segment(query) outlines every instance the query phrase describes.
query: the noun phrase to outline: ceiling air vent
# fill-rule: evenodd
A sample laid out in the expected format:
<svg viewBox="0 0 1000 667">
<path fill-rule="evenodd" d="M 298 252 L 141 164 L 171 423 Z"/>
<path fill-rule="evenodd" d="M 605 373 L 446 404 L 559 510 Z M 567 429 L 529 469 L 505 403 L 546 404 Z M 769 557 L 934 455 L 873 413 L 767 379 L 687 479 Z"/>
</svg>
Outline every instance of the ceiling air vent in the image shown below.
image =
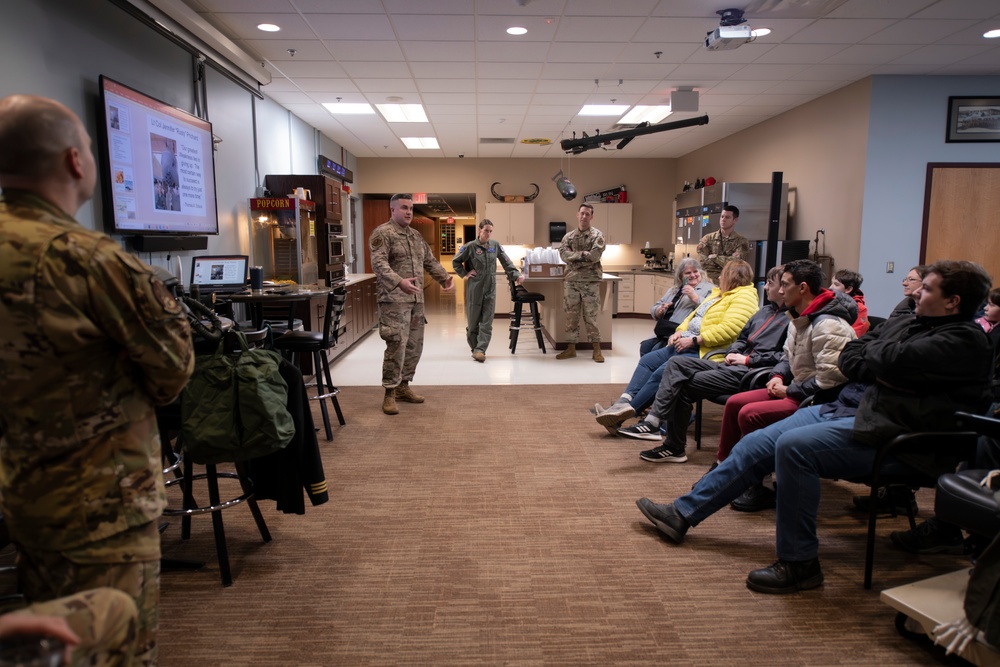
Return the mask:
<svg viewBox="0 0 1000 667">
<path fill-rule="evenodd" d="M 481 145 L 488 144 L 507 144 L 511 145 L 515 143 L 515 138 L 493 138 L 483 137 L 485 138 L 480 138 L 479 142 Z"/>
</svg>

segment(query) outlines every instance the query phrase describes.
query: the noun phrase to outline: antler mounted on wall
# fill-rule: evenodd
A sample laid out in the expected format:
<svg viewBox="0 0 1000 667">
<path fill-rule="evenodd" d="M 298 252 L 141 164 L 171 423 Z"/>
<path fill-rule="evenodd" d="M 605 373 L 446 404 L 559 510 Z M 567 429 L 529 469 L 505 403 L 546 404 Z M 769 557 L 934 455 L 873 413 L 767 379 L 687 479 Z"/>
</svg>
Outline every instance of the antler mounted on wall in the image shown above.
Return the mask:
<svg viewBox="0 0 1000 667">
<path fill-rule="evenodd" d="M 501 184 L 499 182 L 495 182 L 490 186 L 491 193 L 499 202 L 531 202 L 537 197 L 540 192 L 539 186 L 535 183 L 531 183 L 535 190 L 533 194 L 527 195 L 499 195 L 496 191 L 496 186 Z"/>
</svg>

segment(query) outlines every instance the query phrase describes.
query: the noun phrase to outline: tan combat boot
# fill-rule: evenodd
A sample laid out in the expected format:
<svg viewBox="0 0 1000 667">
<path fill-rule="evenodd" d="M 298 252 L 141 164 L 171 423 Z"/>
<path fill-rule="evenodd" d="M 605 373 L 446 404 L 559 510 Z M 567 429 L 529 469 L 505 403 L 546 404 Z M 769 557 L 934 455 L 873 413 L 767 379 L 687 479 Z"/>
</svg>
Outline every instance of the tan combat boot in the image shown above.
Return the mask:
<svg viewBox="0 0 1000 667">
<path fill-rule="evenodd" d="M 414 393 L 407 383 L 403 383 L 396 387 L 395 392 L 395 398 L 404 402 L 420 404 L 424 402 L 425 398 L 422 396 Z"/>
<path fill-rule="evenodd" d="M 566 349 L 559 353 L 556 357 L 558 359 L 565 359 L 572 358 L 576 357 L 576 343 L 569 343 Z"/>
<path fill-rule="evenodd" d="M 394 415 L 398 414 L 398 410 L 395 398 L 395 389 L 391 388 L 386 388 L 382 408 L 383 412 L 388 415 Z"/>
<path fill-rule="evenodd" d="M 604 363 L 605 360 L 602 354 L 599 341 L 598 343 L 594 343 L 593 354 L 593 360 L 598 363 Z"/>
</svg>

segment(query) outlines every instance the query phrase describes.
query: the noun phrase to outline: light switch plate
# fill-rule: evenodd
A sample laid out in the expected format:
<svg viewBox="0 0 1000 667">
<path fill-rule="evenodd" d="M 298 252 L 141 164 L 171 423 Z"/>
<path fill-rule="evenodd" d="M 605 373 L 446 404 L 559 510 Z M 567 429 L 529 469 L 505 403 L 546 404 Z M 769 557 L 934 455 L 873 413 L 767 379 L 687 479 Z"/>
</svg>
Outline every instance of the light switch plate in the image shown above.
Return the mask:
<svg viewBox="0 0 1000 667">
<path fill-rule="evenodd" d="M 890 261 L 888 261 L 886 267 L 886 273 L 893 273 L 894 271 L 894 262 Z"/>
</svg>

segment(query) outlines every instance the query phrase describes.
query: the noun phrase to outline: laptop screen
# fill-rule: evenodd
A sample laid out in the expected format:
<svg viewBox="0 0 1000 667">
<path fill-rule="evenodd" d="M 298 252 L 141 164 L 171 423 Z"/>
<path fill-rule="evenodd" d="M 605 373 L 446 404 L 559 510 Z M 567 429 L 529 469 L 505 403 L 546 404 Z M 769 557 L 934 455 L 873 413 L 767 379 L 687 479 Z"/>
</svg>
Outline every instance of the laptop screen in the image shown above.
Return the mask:
<svg viewBox="0 0 1000 667">
<path fill-rule="evenodd" d="M 248 256 L 236 255 L 226 256 L 201 256 L 192 258 L 190 285 L 198 285 L 201 289 L 224 290 L 241 290 L 246 288 L 248 277 Z"/>
</svg>

